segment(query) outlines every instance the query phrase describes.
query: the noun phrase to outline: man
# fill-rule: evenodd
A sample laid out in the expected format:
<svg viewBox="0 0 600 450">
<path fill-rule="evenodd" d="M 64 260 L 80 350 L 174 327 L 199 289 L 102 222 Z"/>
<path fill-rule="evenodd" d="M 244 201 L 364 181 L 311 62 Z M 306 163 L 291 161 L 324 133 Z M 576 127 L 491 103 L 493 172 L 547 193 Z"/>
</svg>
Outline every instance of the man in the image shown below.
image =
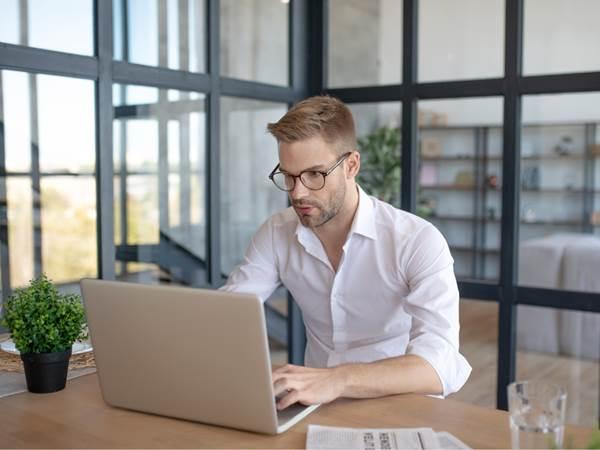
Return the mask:
<svg viewBox="0 0 600 450">
<path fill-rule="evenodd" d="M 350 111 L 340 100 L 321 95 L 299 102 L 276 123 L 268 124 L 268 130 L 278 141 L 280 162 L 269 176 L 278 188 L 288 192 L 292 207 L 275 214 L 264 223 L 252 239 L 242 264 L 233 271 L 223 290 L 254 293 L 265 300 L 282 283 L 291 293 L 302 311 L 307 333 L 305 367 L 288 365 L 273 371 L 275 394 L 285 393 L 277 405 L 280 410 L 296 402 L 305 404 L 326 403 L 340 397 L 367 398 L 408 392 L 447 395 L 460 389 L 468 378 L 471 368 L 459 351 L 458 291 L 453 269 L 453 261 L 446 242 L 438 230 L 426 221 L 367 195 L 354 181 L 360 169 L 360 155 L 357 148 L 354 122 Z"/>
</svg>

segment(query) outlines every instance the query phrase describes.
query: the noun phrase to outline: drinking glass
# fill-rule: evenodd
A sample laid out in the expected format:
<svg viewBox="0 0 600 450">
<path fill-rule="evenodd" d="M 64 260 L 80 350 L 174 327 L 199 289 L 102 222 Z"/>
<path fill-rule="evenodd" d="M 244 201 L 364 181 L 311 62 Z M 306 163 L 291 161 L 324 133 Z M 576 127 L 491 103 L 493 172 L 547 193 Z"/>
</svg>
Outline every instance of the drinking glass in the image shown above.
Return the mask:
<svg viewBox="0 0 600 450">
<path fill-rule="evenodd" d="M 567 394 L 564 388 L 553 384 L 535 380 L 536 381 L 519 381 L 512 383 L 508 386 L 509 415 L 512 444 L 512 449 L 543 449 L 562 448 L 563 443 L 566 402 Z"/>
</svg>

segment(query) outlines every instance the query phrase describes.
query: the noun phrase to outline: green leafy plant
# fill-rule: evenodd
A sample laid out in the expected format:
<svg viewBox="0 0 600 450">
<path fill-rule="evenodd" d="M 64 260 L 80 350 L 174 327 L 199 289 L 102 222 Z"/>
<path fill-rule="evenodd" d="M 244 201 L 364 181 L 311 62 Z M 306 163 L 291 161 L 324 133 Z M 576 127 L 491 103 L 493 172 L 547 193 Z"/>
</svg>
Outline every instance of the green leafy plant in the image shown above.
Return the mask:
<svg viewBox="0 0 600 450">
<path fill-rule="evenodd" d="M 400 188 L 401 172 L 400 146 L 401 140 L 399 128 L 383 126 L 362 138 L 358 138 L 358 145 L 361 155 L 361 169 L 358 176 L 358 182 L 367 193 L 389 203 L 398 204 Z"/>
<path fill-rule="evenodd" d="M 566 449 L 564 450 L 579 448 L 583 448 L 589 450 L 595 450 L 600 449 L 600 429 L 595 429 L 592 433 L 588 442 L 585 447 L 574 447 L 573 442 L 572 436 L 568 435 L 565 438 L 565 442 L 562 447 L 557 445 L 553 438 L 550 442 L 549 448 L 555 450 Z M 600 428 L 600 423 L 598 425 Z"/>
<path fill-rule="evenodd" d="M 44 273 L 39 278 L 32 280 L 27 287 L 16 290 L 5 302 L 2 325 L 9 329 L 16 347 L 22 354 L 58 352 L 69 349 L 75 341 L 87 338 L 85 312 L 79 296 L 72 294 L 62 295 Z"/>
</svg>

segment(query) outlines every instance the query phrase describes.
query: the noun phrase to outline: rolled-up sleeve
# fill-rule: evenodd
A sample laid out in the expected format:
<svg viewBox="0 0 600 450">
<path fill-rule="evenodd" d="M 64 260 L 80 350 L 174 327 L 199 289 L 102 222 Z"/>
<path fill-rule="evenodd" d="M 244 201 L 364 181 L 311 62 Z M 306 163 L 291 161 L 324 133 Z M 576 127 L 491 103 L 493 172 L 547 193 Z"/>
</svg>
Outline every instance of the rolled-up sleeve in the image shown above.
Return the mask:
<svg viewBox="0 0 600 450">
<path fill-rule="evenodd" d="M 268 219 L 259 229 L 253 237 L 249 245 L 243 260 L 230 274 L 226 283 L 220 290 L 255 294 L 264 302 L 281 283 L 277 267 L 276 256 L 274 249 L 273 238 L 272 225 Z"/>
<path fill-rule="evenodd" d="M 400 266 L 404 268 L 404 276 L 409 286 L 409 293 L 404 300 L 405 309 L 412 319 L 409 341 L 406 353 L 419 356 L 428 362 L 438 374 L 443 388 L 443 397 L 456 392 L 466 383 L 471 371 L 471 366 L 459 352 L 459 293 L 453 269 L 453 260 L 445 239 L 435 227 L 429 224 L 417 233 L 412 245 L 404 254 L 404 262 Z"/>
</svg>

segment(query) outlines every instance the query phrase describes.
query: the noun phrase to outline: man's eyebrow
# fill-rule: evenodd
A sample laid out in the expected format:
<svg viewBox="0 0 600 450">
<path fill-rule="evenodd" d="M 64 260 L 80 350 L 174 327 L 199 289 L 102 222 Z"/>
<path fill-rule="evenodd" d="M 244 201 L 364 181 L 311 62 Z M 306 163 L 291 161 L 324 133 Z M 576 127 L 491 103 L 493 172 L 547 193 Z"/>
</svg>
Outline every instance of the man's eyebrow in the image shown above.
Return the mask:
<svg viewBox="0 0 600 450">
<path fill-rule="evenodd" d="M 325 167 L 323 164 L 318 164 L 320 165 L 315 165 L 304 169 L 300 172 L 311 171 L 323 171 Z M 291 172 L 290 172 L 285 169 L 280 165 L 279 168 L 280 171 L 289 174 L 291 174 Z"/>
</svg>

